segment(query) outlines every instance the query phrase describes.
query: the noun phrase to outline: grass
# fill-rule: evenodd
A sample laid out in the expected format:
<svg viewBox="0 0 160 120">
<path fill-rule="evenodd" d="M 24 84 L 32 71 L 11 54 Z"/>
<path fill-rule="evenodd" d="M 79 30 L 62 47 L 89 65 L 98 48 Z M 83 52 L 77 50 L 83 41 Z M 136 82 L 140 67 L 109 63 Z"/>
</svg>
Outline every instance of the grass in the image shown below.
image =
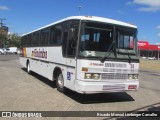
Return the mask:
<svg viewBox="0 0 160 120">
<path fill-rule="evenodd" d="M 154 71 L 160 72 L 160 60 L 145 60 L 141 59 L 140 62 L 140 70 L 144 70 L 151 71 L 149 70 Z"/>
</svg>

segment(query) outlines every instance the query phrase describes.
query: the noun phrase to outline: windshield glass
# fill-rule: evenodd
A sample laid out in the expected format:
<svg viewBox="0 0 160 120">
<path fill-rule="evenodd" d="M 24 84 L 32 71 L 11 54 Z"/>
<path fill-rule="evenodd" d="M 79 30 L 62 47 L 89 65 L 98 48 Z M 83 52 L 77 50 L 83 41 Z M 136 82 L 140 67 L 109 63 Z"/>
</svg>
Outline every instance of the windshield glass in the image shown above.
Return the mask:
<svg viewBox="0 0 160 120">
<path fill-rule="evenodd" d="M 125 50 L 134 50 L 135 48 L 135 44 L 136 33 L 136 29 L 127 28 L 117 27 L 119 26 L 110 25 L 102 23 L 92 22 L 83 22 L 82 25 L 81 29 L 81 33 L 79 45 L 79 54 L 80 56 L 89 57 L 102 57 L 108 53 L 107 57 L 115 57 L 114 51 L 116 50 L 120 50 L 120 51 L 124 50 L 125 53 Z M 113 44 L 113 41 L 115 41 L 115 44 Z"/>
<path fill-rule="evenodd" d="M 120 49 L 125 49 L 132 50 L 136 47 L 134 46 L 135 44 L 134 45 L 136 37 L 136 32 L 133 28 L 133 31 L 132 29 L 122 28 L 117 28 L 116 31 L 116 35 L 117 35 L 116 39 L 117 43 L 117 48 Z"/>
<path fill-rule="evenodd" d="M 80 38 L 80 55 L 87 54 L 87 52 L 89 52 L 93 54 L 89 56 L 94 56 L 93 53 L 94 52 L 106 52 L 109 47 L 111 44 L 113 40 L 113 27 L 105 24 L 95 23 L 83 23 L 82 26 L 82 30 Z"/>
</svg>

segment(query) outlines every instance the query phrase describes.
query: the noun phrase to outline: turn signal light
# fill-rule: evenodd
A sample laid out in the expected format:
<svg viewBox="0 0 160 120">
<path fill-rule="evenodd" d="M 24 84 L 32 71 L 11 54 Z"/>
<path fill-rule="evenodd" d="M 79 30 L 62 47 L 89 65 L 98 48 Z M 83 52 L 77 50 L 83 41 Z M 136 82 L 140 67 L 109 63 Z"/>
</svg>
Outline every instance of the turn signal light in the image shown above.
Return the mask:
<svg viewBox="0 0 160 120">
<path fill-rule="evenodd" d="M 82 67 L 82 71 L 87 72 L 88 72 L 88 68 L 84 67 Z"/>
</svg>

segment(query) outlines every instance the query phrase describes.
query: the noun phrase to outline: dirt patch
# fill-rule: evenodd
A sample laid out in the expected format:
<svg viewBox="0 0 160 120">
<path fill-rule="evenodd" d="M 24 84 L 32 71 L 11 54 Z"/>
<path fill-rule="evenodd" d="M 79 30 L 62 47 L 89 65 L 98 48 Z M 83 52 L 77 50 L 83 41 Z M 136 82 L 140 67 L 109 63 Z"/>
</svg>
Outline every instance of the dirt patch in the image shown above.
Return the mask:
<svg viewBox="0 0 160 120">
<path fill-rule="evenodd" d="M 152 71 L 159 72 L 160 72 L 160 60 L 140 60 L 140 70 Z"/>
</svg>

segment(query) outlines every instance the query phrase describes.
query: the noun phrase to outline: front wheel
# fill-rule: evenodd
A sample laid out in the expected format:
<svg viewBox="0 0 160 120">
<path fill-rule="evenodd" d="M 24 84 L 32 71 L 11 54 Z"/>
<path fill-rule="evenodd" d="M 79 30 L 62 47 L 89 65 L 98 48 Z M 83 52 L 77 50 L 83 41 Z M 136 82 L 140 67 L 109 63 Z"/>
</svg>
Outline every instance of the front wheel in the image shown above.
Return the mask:
<svg viewBox="0 0 160 120">
<path fill-rule="evenodd" d="M 64 79 L 62 73 L 61 72 L 59 73 L 58 74 L 56 78 L 56 80 L 57 90 L 60 92 L 65 93 L 66 90 L 64 86 Z"/>
</svg>

